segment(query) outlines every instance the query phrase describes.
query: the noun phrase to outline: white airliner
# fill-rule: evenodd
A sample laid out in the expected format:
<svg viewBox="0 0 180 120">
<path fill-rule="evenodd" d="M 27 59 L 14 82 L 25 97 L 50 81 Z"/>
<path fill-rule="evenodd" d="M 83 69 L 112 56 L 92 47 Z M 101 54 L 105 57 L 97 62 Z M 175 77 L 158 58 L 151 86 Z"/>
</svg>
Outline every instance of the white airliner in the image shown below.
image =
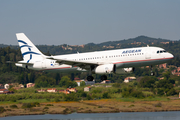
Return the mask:
<svg viewBox="0 0 180 120">
<path fill-rule="evenodd" d="M 101 80 L 106 80 L 107 78 L 106 74 L 121 74 L 126 73 L 133 72 L 134 68 L 134 67 L 149 66 L 160 64 L 164 63 L 174 58 L 172 54 L 167 52 L 163 49 L 159 47 L 148 47 L 150 46 L 144 47 L 131 48 L 112 50 L 103 51 L 89 52 L 83 53 L 69 54 L 63 55 L 47 56 L 41 53 L 32 42 L 28 39 L 24 33 L 18 33 L 16 34 L 23 58 L 24 59 L 22 61 L 18 61 L 15 65 L 21 67 L 36 70 L 46 71 L 59 70 L 59 72 L 63 72 L 68 71 L 66 72 L 81 71 L 89 71 L 89 75 L 90 74 L 87 78 L 88 81 L 92 81 L 94 79 L 92 75 L 93 74 L 101 74 Z"/>
</svg>

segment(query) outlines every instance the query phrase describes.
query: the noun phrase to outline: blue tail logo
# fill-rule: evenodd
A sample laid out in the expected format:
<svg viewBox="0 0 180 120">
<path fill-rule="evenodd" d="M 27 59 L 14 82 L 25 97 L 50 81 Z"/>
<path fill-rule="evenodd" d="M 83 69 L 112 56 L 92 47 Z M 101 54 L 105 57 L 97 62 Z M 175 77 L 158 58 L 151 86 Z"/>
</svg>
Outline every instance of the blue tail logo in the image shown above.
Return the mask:
<svg viewBox="0 0 180 120">
<path fill-rule="evenodd" d="M 29 51 L 22 53 L 23 59 L 24 57 L 24 55 L 30 54 L 30 57 L 28 61 L 26 62 L 29 63 L 32 58 L 32 54 L 40 55 L 41 54 L 31 51 L 32 46 L 30 46 L 25 42 L 21 40 L 18 40 L 18 42 L 25 44 L 21 46 L 20 45 L 20 49 L 26 47 L 27 47 Z"/>
</svg>

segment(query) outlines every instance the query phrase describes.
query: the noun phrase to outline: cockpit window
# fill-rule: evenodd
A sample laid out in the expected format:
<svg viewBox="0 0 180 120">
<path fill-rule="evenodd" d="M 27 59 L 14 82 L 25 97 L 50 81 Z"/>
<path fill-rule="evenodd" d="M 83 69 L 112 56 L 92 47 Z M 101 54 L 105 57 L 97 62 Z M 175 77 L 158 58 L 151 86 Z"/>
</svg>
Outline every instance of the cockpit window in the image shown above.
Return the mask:
<svg viewBox="0 0 180 120">
<path fill-rule="evenodd" d="M 165 49 L 163 52 L 166 53 Z"/>
<path fill-rule="evenodd" d="M 157 53 L 166 53 L 166 51 L 164 50 L 161 50 L 157 51 Z"/>
</svg>

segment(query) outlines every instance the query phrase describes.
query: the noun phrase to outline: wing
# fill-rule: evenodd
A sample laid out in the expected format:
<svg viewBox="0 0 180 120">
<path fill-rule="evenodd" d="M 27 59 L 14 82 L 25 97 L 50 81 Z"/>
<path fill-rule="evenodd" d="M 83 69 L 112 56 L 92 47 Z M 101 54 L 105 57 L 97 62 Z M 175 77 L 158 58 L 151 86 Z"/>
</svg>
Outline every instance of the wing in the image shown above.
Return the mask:
<svg viewBox="0 0 180 120">
<path fill-rule="evenodd" d="M 69 65 L 76 66 L 83 68 L 85 67 L 83 66 L 89 66 L 87 65 L 92 66 L 92 65 L 97 66 L 105 63 L 103 62 L 89 61 L 76 61 L 67 59 L 57 58 L 56 58 L 52 56 L 51 57 L 47 57 L 47 59 L 57 60 L 55 61 L 60 64 L 65 64 Z"/>
<path fill-rule="evenodd" d="M 84 69 L 88 68 L 90 68 L 86 66 L 97 66 L 105 64 L 119 64 L 120 67 L 121 65 L 120 64 L 124 65 L 123 64 L 122 61 L 111 61 L 110 63 L 106 61 L 100 61 L 102 62 L 98 61 L 78 61 L 80 60 L 76 61 L 67 59 L 57 58 L 53 56 L 49 56 L 51 57 L 47 57 L 47 59 L 57 60 L 55 61 L 60 64 L 65 64 L 75 66 L 77 66 Z"/>
</svg>

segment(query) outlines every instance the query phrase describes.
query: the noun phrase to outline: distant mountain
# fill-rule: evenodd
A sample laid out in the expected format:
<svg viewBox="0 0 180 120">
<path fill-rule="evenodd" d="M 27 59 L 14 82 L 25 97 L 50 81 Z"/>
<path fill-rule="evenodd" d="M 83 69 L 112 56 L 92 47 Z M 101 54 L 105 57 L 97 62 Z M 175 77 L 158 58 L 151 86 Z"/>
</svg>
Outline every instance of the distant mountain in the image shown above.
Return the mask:
<svg viewBox="0 0 180 120">
<path fill-rule="evenodd" d="M 109 45 L 113 46 L 119 44 L 123 44 L 134 43 L 139 42 L 149 44 L 153 43 L 156 44 L 162 42 L 168 42 L 172 40 L 162 39 L 158 38 L 157 40 L 157 38 L 153 38 L 145 36 L 139 36 L 135 38 L 132 38 L 125 40 L 114 41 L 104 42 L 97 45 L 104 46 L 111 46 Z"/>
<path fill-rule="evenodd" d="M 7 47 L 9 46 L 13 49 L 19 49 L 19 46 L 17 45 L 10 45 L 0 44 L 0 48 Z"/>
<path fill-rule="evenodd" d="M 156 44 L 162 42 L 168 42 L 172 40 L 163 39 L 159 38 L 153 38 L 145 36 L 137 36 L 139 37 L 127 39 L 115 41 L 110 41 L 97 44 L 93 43 L 89 43 L 84 45 L 91 46 L 96 46 L 94 45 L 103 46 L 113 46 L 119 44 L 125 44 L 139 42 L 149 44 L 153 43 Z M 9 46 L 15 48 L 13 49 L 17 49 L 17 46 L 15 45 L 10 45 L 0 44 L 0 47 L 5 47 Z M 41 46 L 43 45 L 39 45 L 37 46 Z"/>
</svg>

